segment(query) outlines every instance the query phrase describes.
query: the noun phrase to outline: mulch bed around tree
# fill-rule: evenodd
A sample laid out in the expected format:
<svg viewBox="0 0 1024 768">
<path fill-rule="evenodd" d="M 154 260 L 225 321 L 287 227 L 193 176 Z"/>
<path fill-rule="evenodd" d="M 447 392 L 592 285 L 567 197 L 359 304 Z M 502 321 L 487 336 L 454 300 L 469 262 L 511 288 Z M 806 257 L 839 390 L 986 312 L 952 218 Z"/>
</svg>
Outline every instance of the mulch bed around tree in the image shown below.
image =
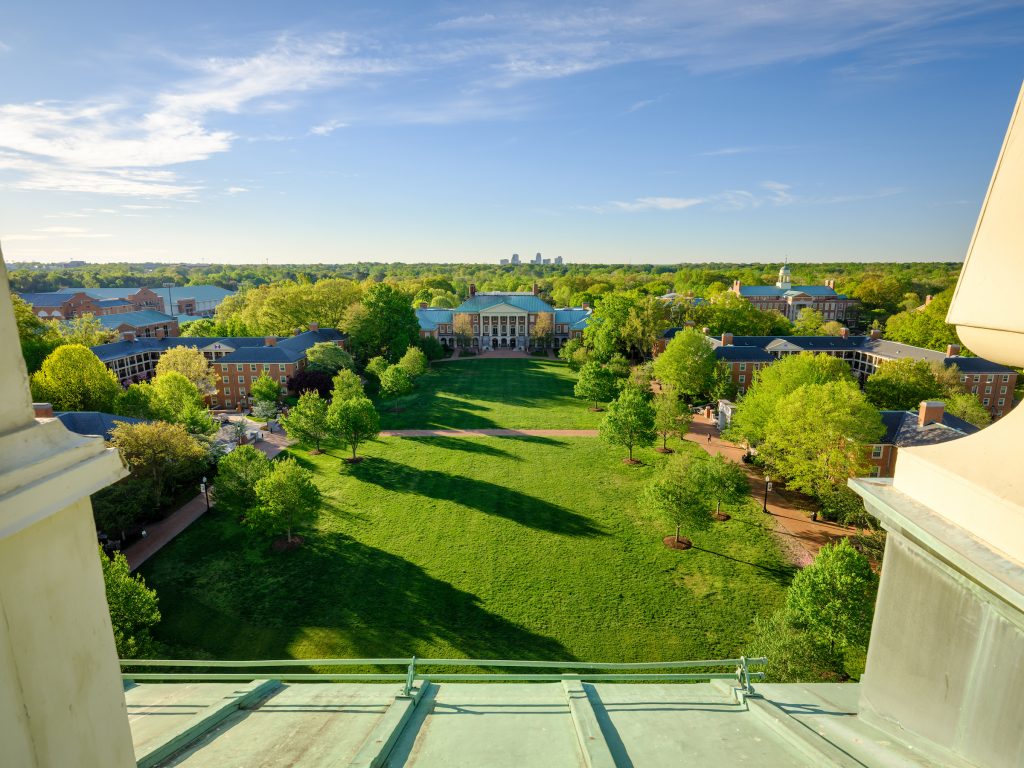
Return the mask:
<svg viewBox="0 0 1024 768">
<path fill-rule="evenodd" d="M 716 512 L 717 513 L 712 513 L 712 517 L 716 520 L 721 521 L 727 521 L 731 519 L 730 515 L 726 513 L 722 513 Z"/>
<path fill-rule="evenodd" d="M 665 454 L 670 454 L 674 453 L 674 449 L 672 449 L 665 447 L 657 447 L 653 449 L 658 453 Z"/>
<path fill-rule="evenodd" d="M 591 412 L 603 412 L 605 409 L 602 407 L 590 407 L 588 410 Z"/>
<path fill-rule="evenodd" d="M 349 464 L 356 464 L 362 462 L 364 459 L 364 457 L 358 456 L 356 457 L 350 457 L 343 459 L 344 463 Z"/>
<path fill-rule="evenodd" d="M 307 452 L 311 455 L 319 455 L 323 453 L 323 451 L 319 449 L 314 449 Z"/>
<path fill-rule="evenodd" d="M 685 537 L 680 536 L 678 542 L 673 534 L 664 538 L 663 542 L 666 547 L 671 549 L 684 550 L 690 549 L 693 545 L 691 541 Z"/>
<path fill-rule="evenodd" d="M 638 459 L 632 458 L 626 458 L 621 461 L 625 464 L 630 465 L 639 465 L 643 463 Z"/>
<path fill-rule="evenodd" d="M 293 536 L 291 542 L 288 541 L 286 536 L 283 536 L 276 539 L 272 542 L 272 551 L 279 553 L 295 550 L 304 543 L 304 538 L 300 536 Z"/>
</svg>

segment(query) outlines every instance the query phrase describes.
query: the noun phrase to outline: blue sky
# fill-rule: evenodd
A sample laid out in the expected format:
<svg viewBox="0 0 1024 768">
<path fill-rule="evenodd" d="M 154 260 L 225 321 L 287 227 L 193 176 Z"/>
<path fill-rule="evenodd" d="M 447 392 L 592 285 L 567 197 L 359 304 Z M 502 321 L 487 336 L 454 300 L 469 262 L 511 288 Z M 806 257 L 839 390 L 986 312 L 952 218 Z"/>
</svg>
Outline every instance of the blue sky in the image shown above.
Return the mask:
<svg viewBox="0 0 1024 768">
<path fill-rule="evenodd" d="M 7 261 L 42 260 L 239 262 L 487 261 L 538 251 L 574 262 L 909 260 L 962 259 L 1024 72 L 1024 4 L 898 0 L 751 2 L 482 3 L 214 2 L 135 2 L 8 4 L 0 31 L 0 238 Z"/>
</svg>

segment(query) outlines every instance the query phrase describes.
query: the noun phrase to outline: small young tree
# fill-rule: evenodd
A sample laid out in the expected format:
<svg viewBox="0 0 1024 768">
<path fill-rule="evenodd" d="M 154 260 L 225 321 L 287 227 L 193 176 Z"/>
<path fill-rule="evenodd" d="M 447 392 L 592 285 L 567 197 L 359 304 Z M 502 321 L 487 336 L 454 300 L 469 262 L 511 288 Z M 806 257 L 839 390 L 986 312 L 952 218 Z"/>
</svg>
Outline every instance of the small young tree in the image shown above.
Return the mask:
<svg viewBox="0 0 1024 768">
<path fill-rule="evenodd" d="M 289 544 L 293 543 L 292 530 L 298 527 L 311 524 L 316 521 L 322 501 L 320 492 L 313 480 L 313 473 L 301 467 L 294 459 L 289 457 L 274 463 L 272 471 L 255 483 L 255 490 L 258 503 L 246 516 L 245 524 L 253 530 L 270 535 L 284 533 Z"/>
<path fill-rule="evenodd" d="M 330 424 L 341 443 L 352 448 L 352 456 L 348 463 L 354 463 L 359 460 L 357 454 L 358 446 L 364 441 L 374 439 L 379 433 L 379 416 L 371 401 L 363 395 L 343 400 L 332 401 L 329 411 Z"/>
<path fill-rule="evenodd" d="M 247 423 L 244 418 L 228 422 L 228 431 L 232 440 L 237 446 L 241 446 L 247 434 L 248 430 Z"/>
<path fill-rule="evenodd" d="M 414 380 L 425 373 L 427 369 L 427 359 L 423 351 L 416 347 L 410 347 L 397 364 L 404 369 L 410 378 Z"/>
<path fill-rule="evenodd" d="M 354 362 L 352 356 L 343 349 L 332 342 L 321 342 L 315 344 L 306 351 L 307 367 L 333 375 L 344 369 L 354 370 Z"/>
<path fill-rule="evenodd" d="M 469 314 L 455 314 L 453 325 L 453 330 L 456 340 L 457 346 L 464 348 L 469 346 L 473 336 L 473 327 Z"/>
<path fill-rule="evenodd" d="M 806 629 L 817 642 L 828 647 L 830 652 L 842 651 L 851 646 L 863 647 L 867 645 L 871 626 L 878 580 L 866 558 L 854 549 L 848 540 L 844 538 L 837 543 L 827 545 L 820 550 L 814 562 L 796 575 L 787 593 L 786 609 L 790 622 L 796 627 Z"/>
<path fill-rule="evenodd" d="M 649 446 L 654 444 L 656 437 L 654 409 L 643 392 L 633 387 L 627 386 L 616 400 L 611 403 L 607 413 L 600 425 L 600 436 L 609 444 L 627 447 L 629 457 L 623 461 L 631 464 L 636 462 L 633 458 L 633 448 L 640 446 Z"/>
<path fill-rule="evenodd" d="M 32 394 L 35 400 L 51 403 L 56 411 L 95 411 L 110 412 L 121 390 L 118 380 L 110 370 L 85 345 L 67 344 L 58 347 L 44 360 L 40 369 L 32 376 L 31 383 Z"/>
<path fill-rule="evenodd" d="M 377 356 L 370 359 L 365 366 L 365 372 L 380 380 L 384 373 L 390 365 L 387 360 L 387 359 L 382 356 Z"/>
<path fill-rule="evenodd" d="M 348 369 L 343 369 L 333 378 L 333 388 L 331 392 L 331 401 L 334 402 L 347 400 L 356 397 L 362 397 L 365 395 L 362 383 L 358 375 Z"/>
<path fill-rule="evenodd" d="M 243 515 L 255 506 L 257 499 L 255 488 L 257 482 L 271 472 L 271 462 L 263 452 L 251 446 L 245 445 L 237 448 L 222 458 L 218 464 L 217 474 L 213 486 L 217 507 L 229 510 Z"/>
<path fill-rule="evenodd" d="M 598 411 L 602 410 L 600 404 L 609 402 L 615 398 L 619 390 L 618 385 L 619 381 L 611 370 L 595 361 L 591 361 L 581 367 L 574 389 L 575 396 L 593 403 L 591 410 Z"/>
<path fill-rule="evenodd" d="M 175 372 L 181 374 L 194 384 L 202 395 L 215 393 L 217 377 L 205 356 L 197 347 L 178 346 L 170 349 L 161 354 L 156 366 L 155 373 L 157 377 L 170 372 Z"/>
<path fill-rule="evenodd" d="M 86 314 L 67 320 L 51 320 L 48 324 L 51 330 L 50 335 L 63 344 L 78 344 L 89 347 L 111 342 L 116 339 L 117 333 L 104 327 L 100 320 L 91 314 Z"/>
<path fill-rule="evenodd" d="M 386 400 L 394 400 L 408 393 L 412 390 L 412 382 L 407 373 L 403 368 L 397 365 L 392 365 L 385 370 L 381 377 L 380 384 L 380 389 L 381 397 Z M 396 402 L 395 411 L 397 414 L 398 407 Z"/>
<path fill-rule="evenodd" d="M 689 457 L 676 461 L 668 467 L 649 484 L 641 496 L 641 504 L 653 514 L 675 524 L 675 534 L 673 542 L 678 548 L 687 549 L 693 545 L 689 538 L 680 535 L 680 530 L 684 525 L 690 532 L 706 530 L 712 525 L 706 497 L 706 486 L 705 459 Z"/>
<path fill-rule="evenodd" d="M 664 352 L 655 359 L 654 371 L 659 381 L 673 386 L 681 396 L 691 402 L 708 398 L 716 386 L 717 358 L 713 347 L 704 334 L 692 328 L 687 328 L 676 334 L 668 344 Z"/>
<path fill-rule="evenodd" d="M 275 406 L 281 394 L 281 389 L 279 383 L 272 378 L 267 373 L 263 373 L 250 385 L 250 394 L 256 403 L 268 403 Z"/>
<path fill-rule="evenodd" d="M 714 517 L 718 520 L 729 520 L 729 515 L 721 511 L 722 504 L 738 504 L 749 496 L 750 488 L 746 475 L 741 467 L 725 458 L 720 453 L 706 460 L 705 472 L 707 481 L 705 487 L 708 498 L 715 506 Z"/>
<path fill-rule="evenodd" d="M 673 389 L 666 387 L 662 392 L 654 397 L 653 402 L 655 413 L 655 428 L 662 440 L 662 445 L 658 452 L 669 453 L 674 452 L 667 447 L 667 438 L 674 437 L 682 440 L 687 432 L 693 417 L 688 409 L 684 407 L 677 394 Z"/>
<path fill-rule="evenodd" d="M 546 349 L 550 346 L 553 335 L 553 314 L 545 312 L 537 315 L 537 319 L 530 328 L 530 336 L 532 344 L 536 349 Z"/>
<path fill-rule="evenodd" d="M 161 615 L 158 606 L 158 600 L 155 590 L 147 588 L 144 579 L 139 575 L 132 576 L 126 557 L 118 552 L 111 561 L 100 548 L 99 552 L 106 595 L 118 658 L 144 658 L 152 652 L 152 640 L 149 630 L 160 621 Z"/>
<path fill-rule="evenodd" d="M 314 446 L 310 453 L 315 454 L 321 453 L 321 446 L 330 436 L 331 432 L 328 420 L 328 404 L 320 395 L 314 392 L 305 392 L 299 399 L 297 403 L 290 411 L 287 416 L 281 417 L 280 422 L 290 439 L 296 440 L 301 444 Z"/>
</svg>

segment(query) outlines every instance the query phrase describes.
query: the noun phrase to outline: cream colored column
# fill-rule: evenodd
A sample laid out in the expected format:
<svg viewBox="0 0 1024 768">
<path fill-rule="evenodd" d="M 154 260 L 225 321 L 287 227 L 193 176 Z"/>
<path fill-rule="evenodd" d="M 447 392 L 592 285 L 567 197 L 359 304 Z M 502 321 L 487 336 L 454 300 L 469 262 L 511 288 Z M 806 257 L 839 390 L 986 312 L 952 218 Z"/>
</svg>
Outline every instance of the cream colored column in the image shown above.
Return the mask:
<svg viewBox="0 0 1024 768">
<path fill-rule="evenodd" d="M 57 419 L 35 420 L 25 366 L 21 355 L 5 267 L 0 253 L 0 764 L 22 768 L 125 767 L 136 765 L 102 578 L 88 495 L 127 474 L 116 452 L 106 447 L 101 439 L 70 434 Z"/>
</svg>

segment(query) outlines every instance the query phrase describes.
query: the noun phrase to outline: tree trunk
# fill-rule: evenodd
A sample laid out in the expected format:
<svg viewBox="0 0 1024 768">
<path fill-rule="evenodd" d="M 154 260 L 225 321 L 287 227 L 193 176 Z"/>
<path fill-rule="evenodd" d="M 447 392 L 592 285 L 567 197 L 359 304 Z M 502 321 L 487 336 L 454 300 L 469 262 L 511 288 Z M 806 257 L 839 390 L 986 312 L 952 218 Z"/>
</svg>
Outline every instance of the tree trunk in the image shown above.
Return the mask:
<svg viewBox="0 0 1024 768">
<path fill-rule="evenodd" d="M 290 525 L 288 525 L 286 531 L 286 539 L 288 543 L 292 543 L 292 538 Z"/>
<path fill-rule="evenodd" d="M 357 451 L 358 441 L 354 440 L 353 439 L 352 446 L 352 458 L 354 461 L 357 457 Z"/>
<path fill-rule="evenodd" d="M 675 536 L 675 540 L 677 544 L 680 540 L 680 529 L 681 525 L 677 523 L 676 527 Z"/>
<path fill-rule="evenodd" d="M 662 433 L 663 441 L 663 449 L 667 450 L 667 433 Z"/>
<path fill-rule="evenodd" d="M 628 447 L 629 460 L 631 461 L 633 460 L 632 451 L 633 447 L 631 443 Z"/>
</svg>

